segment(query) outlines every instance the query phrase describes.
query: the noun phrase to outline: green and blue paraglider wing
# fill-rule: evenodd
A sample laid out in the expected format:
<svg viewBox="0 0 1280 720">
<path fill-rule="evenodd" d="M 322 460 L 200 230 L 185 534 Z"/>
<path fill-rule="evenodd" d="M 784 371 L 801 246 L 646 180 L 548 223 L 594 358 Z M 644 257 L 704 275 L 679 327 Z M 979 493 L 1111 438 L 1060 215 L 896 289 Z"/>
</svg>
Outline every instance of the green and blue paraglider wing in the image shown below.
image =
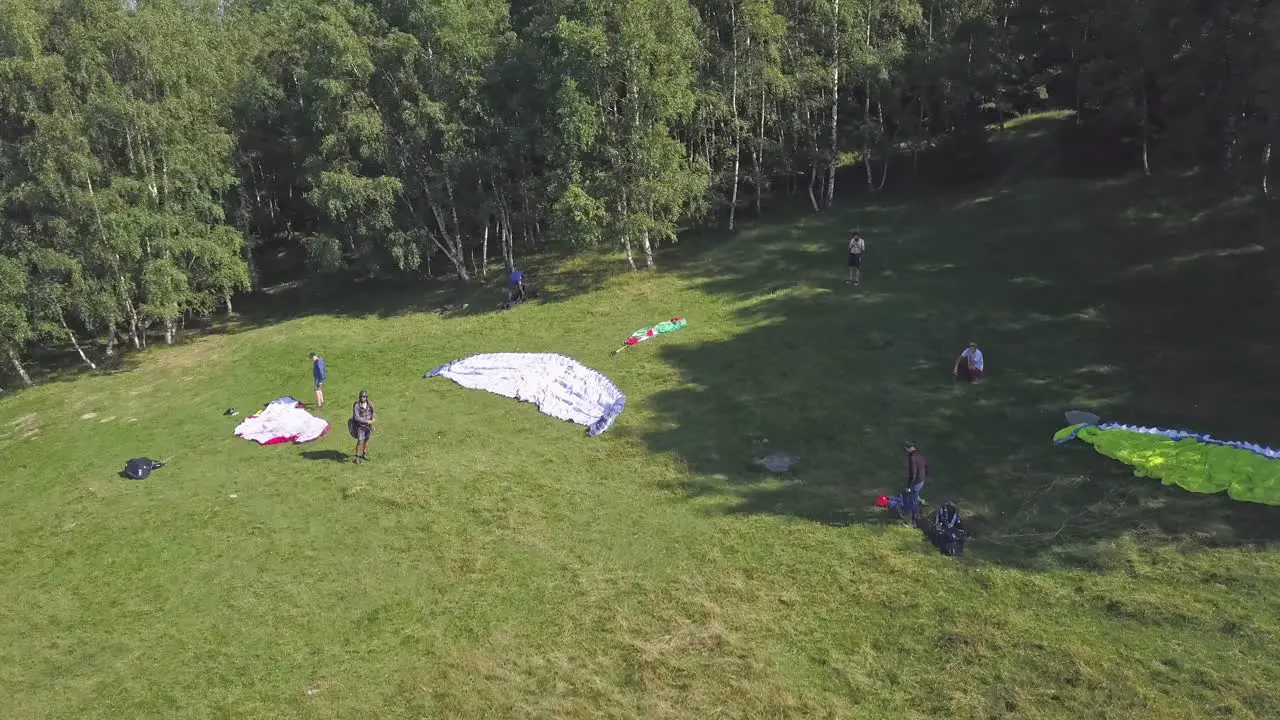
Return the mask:
<svg viewBox="0 0 1280 720">
<path fill-rule="evenodd" d="M 1157 479 L 1167 485 L 1175 485 L 1192 492 L 1203 493 L 1225 492 L 1235 500 L 1280 505 L 1280 451 L 1251 443 L 1218 440 L 1206 435 L 1184 431 L 1109 423 L 1072 425 L 1055 433 L 1054 442 L 1061 445 L 1075 438 L 1089 443 L 1101 454 L 1133 466 L 1135 475 Z"/>
</svg>

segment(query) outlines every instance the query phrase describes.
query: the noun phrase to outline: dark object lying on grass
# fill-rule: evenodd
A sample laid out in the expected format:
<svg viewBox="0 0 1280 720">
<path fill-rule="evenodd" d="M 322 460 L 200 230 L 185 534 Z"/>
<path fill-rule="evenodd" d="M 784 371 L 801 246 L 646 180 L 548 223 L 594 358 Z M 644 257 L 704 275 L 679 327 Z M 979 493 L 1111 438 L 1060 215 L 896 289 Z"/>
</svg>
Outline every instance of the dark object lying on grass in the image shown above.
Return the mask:
<svg viewBox="0 0 1280 720">
<path fill-rule="evenodd" d="M 962 522 L 957 508 L 952 502 L 943 502 L 933 513 L 923 529 L 930 542 L 945 555 L 952 557 L 961 556 L 969 539 L 969 534 Z"/>
<path fill-rule="evenodd" d="M 955 503 L 943 502 L 925 521 L 916 524 L 922 531 L 927 539 L 945 555 L 952 557 L 961 556 L 971 535 L 963 523 Z M 895 513 L 906 519 L 912 515 L 913 503 L 920 503 L 920 498 L 908 489 L 896 496 L 890 497 L 882 495 L 877 498 L 876 506 Z"/>
<path fill-rule="evenodd" d="M 500 310 L 508 310 L 528 300 L 538 297 L 540 293 L 538 289 L 531 284 L 525 283 L 520 287 L 509 289 L 507 293 L 507 300 L 500 305 Z"/>
<path fill-rule="evenodd" d="M 152 471 L 160 468 L 164 466 L 164 462 L 152 460 L 144 457 L 131 459 L 127 461 L 123 473 L 125 477 L 138 480 L 145 479 L 150 475 Z"/>
<path fill-rule="evenodd" d="M 775 453 L 754 461 L 754 464 L 761 466 L 774 473 L 785 473 L 793 471 L 799 465 L 800 457 L 783 453 Z"/>
</svg>

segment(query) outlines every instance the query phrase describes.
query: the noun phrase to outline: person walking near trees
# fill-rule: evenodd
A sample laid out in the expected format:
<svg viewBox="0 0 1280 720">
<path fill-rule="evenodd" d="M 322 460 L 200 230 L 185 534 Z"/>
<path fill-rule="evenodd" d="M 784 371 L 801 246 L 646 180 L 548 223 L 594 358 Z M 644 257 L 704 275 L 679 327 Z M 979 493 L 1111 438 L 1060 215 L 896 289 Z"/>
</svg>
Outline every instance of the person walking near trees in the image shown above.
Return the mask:
<svg viewBox="0 0 1280 720">
<path fill-rule="evenodd" d="M 862 257 L 866 248 L 866 242 L 859 231 L 855 231 L 850 239 L 848 249 L 848 265 L 849 277 L 847 282 L 852 283 L 856 285 L 860 285 L 860 270 L 862 263 Z"/>
</svg>

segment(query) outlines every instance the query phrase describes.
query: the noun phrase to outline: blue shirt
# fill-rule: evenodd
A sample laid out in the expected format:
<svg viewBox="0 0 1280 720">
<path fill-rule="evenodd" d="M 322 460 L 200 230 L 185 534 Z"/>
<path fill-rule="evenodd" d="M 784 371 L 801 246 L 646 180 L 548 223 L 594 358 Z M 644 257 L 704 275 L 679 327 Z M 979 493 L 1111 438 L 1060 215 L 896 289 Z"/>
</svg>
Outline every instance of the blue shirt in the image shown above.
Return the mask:
<svg viewBox="0 0 1280 720">
<path fill-rule="evenodd" d="M 523 272 L 518 270 L 513 272 L 510 276 L 510 280 L 511 284 L 515 285 L 521 283 L 523 278 Z"/>
<path fill-rule="evenodd" d="M 313 369 L 313 377 L 317 383 L 324 382 L 327 375 L 327 370 L 323 358 L 317 357 L 314 362 Z"/>
</svg>

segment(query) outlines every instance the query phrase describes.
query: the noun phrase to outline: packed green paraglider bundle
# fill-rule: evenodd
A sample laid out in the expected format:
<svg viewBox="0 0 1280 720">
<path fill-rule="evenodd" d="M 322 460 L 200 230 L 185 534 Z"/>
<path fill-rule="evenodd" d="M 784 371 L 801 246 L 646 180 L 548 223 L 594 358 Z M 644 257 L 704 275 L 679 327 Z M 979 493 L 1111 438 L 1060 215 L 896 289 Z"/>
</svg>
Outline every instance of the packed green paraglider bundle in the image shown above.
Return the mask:
<svg viewBox="0 0 1280 720">
<path fill-rule="evenodd" d="M 661 322 L 653 326 L 642 328 L 634 332 L 625 342 L 623 346 L 614 351 L 614 356 L 629 347 L 651 339 L 655 337 L 673 332 L 687 326 L 687 319 L 680 317 L 675 317 L 667 321 Z"/>
<path fill-rule="evenodd" d="M 1176 485 L 1192 492 L 1203 493 L 1226 492 L 1231 499 L 1280 506 L 1280 451 L 1251 443 L 1218 440 L 1206 435 L 1184 431 L 1109 423 L 1100 424 L 1078 423 L 1060 430 L 1054 437 L 1055 444 L 1062 444 L 1076 438 L 1091 444 L 1099 453 L 1131 465 L 1136 476 L 1158 479 L 1165 485 Z"/>
</svg>

